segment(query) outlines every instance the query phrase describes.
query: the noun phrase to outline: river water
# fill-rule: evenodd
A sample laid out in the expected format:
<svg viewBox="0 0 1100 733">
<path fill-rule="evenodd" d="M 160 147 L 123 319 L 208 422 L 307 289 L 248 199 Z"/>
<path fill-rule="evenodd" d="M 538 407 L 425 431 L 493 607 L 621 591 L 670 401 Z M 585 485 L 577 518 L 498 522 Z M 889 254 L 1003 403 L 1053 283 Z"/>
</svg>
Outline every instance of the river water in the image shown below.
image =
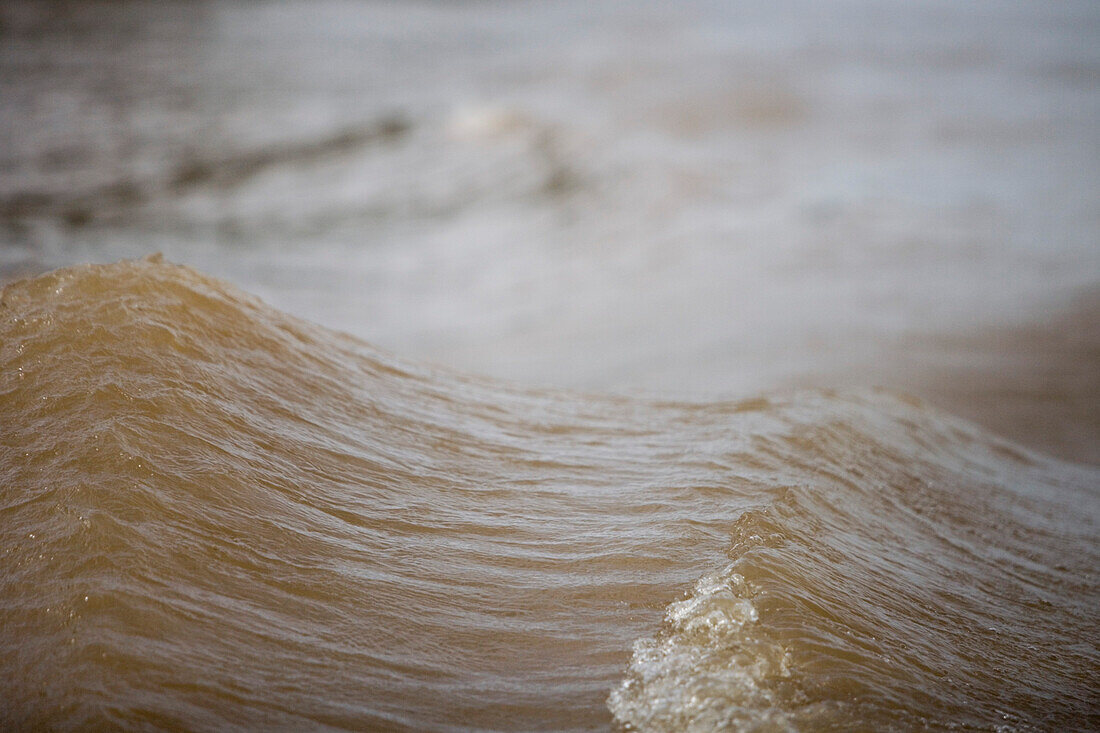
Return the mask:
<svg viewBox="0 0 1100 733">
<path fill-rule="evenodd" d="M 547 729 L 1088 729 L 1097 725 L 1100 409 L 1100 14 L 1092 3 L 494 2 L 9 2 L 0 7 L 0 271 L 0 432 L 3 660 L 8 727 Z"/>
</svg>

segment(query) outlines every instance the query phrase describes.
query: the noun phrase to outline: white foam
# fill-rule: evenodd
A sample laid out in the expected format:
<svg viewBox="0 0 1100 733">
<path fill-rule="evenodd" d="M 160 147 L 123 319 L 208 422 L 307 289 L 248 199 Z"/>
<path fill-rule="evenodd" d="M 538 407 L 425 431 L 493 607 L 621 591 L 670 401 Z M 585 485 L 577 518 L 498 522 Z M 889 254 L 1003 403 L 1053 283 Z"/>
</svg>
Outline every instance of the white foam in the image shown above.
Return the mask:
<svg viewBox="0 0 1100 733">
<path fill-rule="evenodd" d="M 752 601 L 752 591 L 732 565 L 700 578 L 687 599 L 670 604 L 665 613 L 665 624 L 655 638 L 636 641 L 626 679 L 609 697 L 608 704 L 618 724 L 630 730 L 705 731 L 728 728 L 766 726 L 774 731 L 791 729 L 786 713 L 776 707 L 766 680 L 789 676 L 785 651 L 779 646 L 745 632 L 758 620 L 758 612 Z"/>
</svg>

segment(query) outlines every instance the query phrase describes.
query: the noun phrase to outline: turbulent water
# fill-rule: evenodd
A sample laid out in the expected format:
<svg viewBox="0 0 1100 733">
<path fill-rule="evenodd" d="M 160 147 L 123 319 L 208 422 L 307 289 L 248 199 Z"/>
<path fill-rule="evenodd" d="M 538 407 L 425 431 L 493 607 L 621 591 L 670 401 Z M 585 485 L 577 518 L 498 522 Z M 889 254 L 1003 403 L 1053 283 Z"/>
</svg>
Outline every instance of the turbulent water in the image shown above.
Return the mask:
<svg viewBox="0 0 1100 733">
<path fill-rule="evenodd" d="M 0 655 L 4 727 L 469 729 L 810 730 L 1086 730 L 1100 725 L 1100 540 L 1100 470 L 1041 457 L 908 397 L 878 391 L 791 393 L 732 403 L 658 402 L 530 390 L 426 368 L 278 312 L 258 300 L 188 268 L 151 260 L 63 270 L 7 286 L 0 301 Z"/>
<path fill-rule="evenodd" d="M 1100 730 L 1100 156 L 1100 4 L 881 0 L 554 0 L 282 0 L 0 0 L 0 284 L 0 490 L 0 729 L 68 729 L 761 730 Z M 234 284 L 140 256 L 156 251 Z"/>
</svg>

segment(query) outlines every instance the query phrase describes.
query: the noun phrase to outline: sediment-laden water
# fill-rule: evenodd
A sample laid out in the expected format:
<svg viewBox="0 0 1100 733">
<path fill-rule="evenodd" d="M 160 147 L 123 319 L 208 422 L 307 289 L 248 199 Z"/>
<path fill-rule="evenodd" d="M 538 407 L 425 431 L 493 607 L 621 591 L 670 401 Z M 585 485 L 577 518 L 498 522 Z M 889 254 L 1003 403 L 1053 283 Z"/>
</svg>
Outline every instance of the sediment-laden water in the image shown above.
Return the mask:
<svg viewBox="0 0 1100 733">
<path fill-rule="evenodd" d="M 1100 609 L 1100 469 L 1046 458 L 914 399 L 882 391 L 781 393 L 737 402 L 662 402 L 528 389 L 428 368 L 295 318 L 196 270 L 152 260 L 62 270 L 6 286 L 0 301 L 0 666 L 4 728 L 274 728 L 584 730 L 615 726 L 643 730 L 1084 730 L 1097 728 Z"/>
</svg>

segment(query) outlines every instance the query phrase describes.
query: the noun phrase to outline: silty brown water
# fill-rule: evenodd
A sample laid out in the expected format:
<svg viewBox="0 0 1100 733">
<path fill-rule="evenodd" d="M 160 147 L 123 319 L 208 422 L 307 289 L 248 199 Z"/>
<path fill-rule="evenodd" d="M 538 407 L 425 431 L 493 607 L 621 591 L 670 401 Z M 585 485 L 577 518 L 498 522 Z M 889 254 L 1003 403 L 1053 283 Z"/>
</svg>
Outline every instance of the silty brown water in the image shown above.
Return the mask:
<svg viewBox="0 0 1100 733">
<path fill-rule="evenodd" d="M 6 728 L 120 727 L 588 730 L 619 726 L 646 730 L 1001 729 L 1087 729 L 1097 724 L 1098 471 L 1044 457 L 914 400 L 879 391 L 793 393 L 738 402 L 679 403 L 532 390 L 424 367 L 280 313 L 245 293 L 190 269 L 151 260 L 65 270 L 7 286 L 0 305 L 0 451 L 3 572 L 0 576 L 0 667 L 6 688 L 2 713 Z"/>
</svg>

